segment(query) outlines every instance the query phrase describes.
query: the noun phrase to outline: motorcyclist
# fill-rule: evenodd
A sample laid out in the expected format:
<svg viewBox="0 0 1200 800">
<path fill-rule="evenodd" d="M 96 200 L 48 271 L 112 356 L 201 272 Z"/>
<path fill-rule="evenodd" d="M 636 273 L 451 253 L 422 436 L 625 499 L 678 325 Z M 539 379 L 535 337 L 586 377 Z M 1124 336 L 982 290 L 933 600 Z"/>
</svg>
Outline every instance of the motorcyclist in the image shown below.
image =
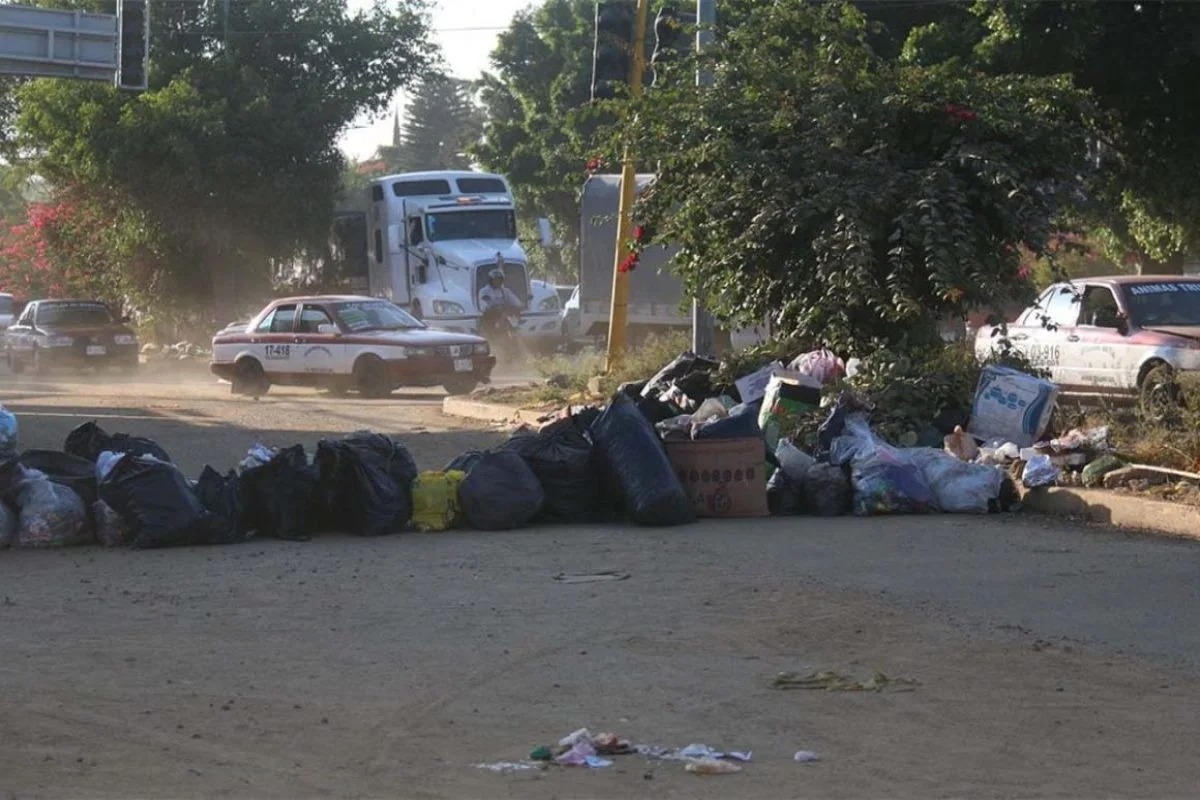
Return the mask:
<svg viewBox="0 0 1200 800">
<path fill-rule="evenodd" d="M 478 300 L 480 310 L 484 313 L 495 310 L 501 313 L 519 313 L 522 309 L 520 300 L 512 290 L 505 286 L 505 275 L 502 269 L 496 268 L 488 273 L 488 284 L 480 290 Z"/>
</svg>

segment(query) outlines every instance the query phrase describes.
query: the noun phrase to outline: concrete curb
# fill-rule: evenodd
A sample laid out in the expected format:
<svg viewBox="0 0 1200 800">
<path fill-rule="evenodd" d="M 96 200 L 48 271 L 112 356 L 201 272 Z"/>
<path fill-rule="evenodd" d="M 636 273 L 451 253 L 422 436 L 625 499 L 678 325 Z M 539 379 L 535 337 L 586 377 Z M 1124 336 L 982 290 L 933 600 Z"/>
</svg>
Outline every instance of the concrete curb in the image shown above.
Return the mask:
<svg viewBox="0 0 1200 800">
<path fill-rule="evenodd" d="M 522 409 L 507 405 L 484 402 L 461 396 L 449 396 L 444 399 L 442 411 L 445 415 L 493 423 L 520 423 L 532 425 L 539 425 L 539 419 L 549 413 L 545 410 Z"/>
<path fill-rule="evenodd" d="M 1023 491 L 1022 501 L 1026 509 L 1047 515 L 1068 516 L 1132 531 L 1200 541 L 1200 507 L 1127 495 L 1105 490 L 1082 489 L 1070 487 L 1053 487 Z M 546 414 L 545 410 L 520 409 L 512 406 L 476 401 L 466 397 L 447 397 L 443 402 L 443 413 L 452 416 L 496 423 L 521 423 L 537 425 L 538 419 Z"/>
<path fill-rule="evenodd" d="M 1068 487 L 1030 489 L 1024 493 L 1022 500 L 1026 508 L 1043 514 L 1078 517 L 1091 522 L 1109 525 L 1128 530 L 1200 541 L 1200 507 L 1122 494 L 1111 491 Z"/>
</svg>

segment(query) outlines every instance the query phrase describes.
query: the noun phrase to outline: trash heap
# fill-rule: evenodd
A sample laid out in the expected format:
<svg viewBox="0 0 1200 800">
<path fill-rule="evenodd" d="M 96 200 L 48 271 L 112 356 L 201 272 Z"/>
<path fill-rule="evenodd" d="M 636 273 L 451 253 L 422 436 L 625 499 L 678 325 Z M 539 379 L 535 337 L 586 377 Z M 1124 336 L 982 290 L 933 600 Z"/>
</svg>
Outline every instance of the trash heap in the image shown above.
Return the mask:
<svg viewBox="0 0 1200 800">
<path fill-rule="evenodd" d="M 1074 431 L 1041 444 L 1058 389 L 1046 381 L 995 366 L 984 369 L 968 425 L 947 430 L 941 447 L 898 447 L 872 429 L 870 405 L 841 382 L 854 366 L 821 349 L 726 380 L 720 363 L 684 352 L 647 381 L 623 385 L 606 405 L 564 409 L 537 429 L 521 428 L 495 450 L 466 452 L 440 470 L 420 471 L 407 449 L 395 439 L 368 431 L 320 441 L 311 457 L 301 445 L 276 450 L 256 444 L 237 467 L 224 473 L 207 466 L 196 481 L 187 480 L 158 443 L 132 435 L 108 433 L 91 421 L 70 432 L 61 451 L 18 451 L 17 419 L 0 407 L 0 546 L 59 546 L 90 543 L 143 548 L 235 543 L 253 537 L 303 541 L 325 532 L 343 531 L 365 536 L 461 528 L 500 532 L 532 525 L 623 521 L 645 526 L 678 526 L 698 519 L 809 515 L 1007 512 L 1019 506 L 1014 477 L 1031 488 L 1057 482 L 1073 468 L 1084 484 L 1095 485 L 1124 465 L 1108 451 L 1105 431 Z M 822 420 L 814 438 L 797 434 L 813 415 Z"/>
</svg>

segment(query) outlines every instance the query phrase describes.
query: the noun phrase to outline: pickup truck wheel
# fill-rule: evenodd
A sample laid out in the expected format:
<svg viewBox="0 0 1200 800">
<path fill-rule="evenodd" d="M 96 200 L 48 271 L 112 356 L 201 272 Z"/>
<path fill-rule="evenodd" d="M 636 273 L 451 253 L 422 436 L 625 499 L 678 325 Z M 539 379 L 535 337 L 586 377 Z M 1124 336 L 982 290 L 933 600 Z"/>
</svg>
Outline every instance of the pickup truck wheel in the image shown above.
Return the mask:
<svg viewBox="0 0 1200 800">
<path fill-rule="evenodd" d="M 1140 403 L 1143 413 L 1153 420 L 1160 420 L 1178 411 L 1182 404 L 1179 386 L 1174 377 L 1174 372 L 1168 364 L 1159 364 L 1148 371 L 1142 380 L 1139 390 Z"/>
<path fill-rule="evenodd" d="M 368 356 L 360 359 L 355 365 L 354 371 L 355 385 L 361 395 L 368 398 L 384 398 L 390 396 L 395 389 L 385 363 L 377 357 Z"/>
<path fill-rule="evenodd" d="M 253 358 L 247 358 L 238 362 L 233 383 L 233 392 L 250 396 L 257 399 L 268 394 L 271 384 L 261 364 Z"/>
</svg>

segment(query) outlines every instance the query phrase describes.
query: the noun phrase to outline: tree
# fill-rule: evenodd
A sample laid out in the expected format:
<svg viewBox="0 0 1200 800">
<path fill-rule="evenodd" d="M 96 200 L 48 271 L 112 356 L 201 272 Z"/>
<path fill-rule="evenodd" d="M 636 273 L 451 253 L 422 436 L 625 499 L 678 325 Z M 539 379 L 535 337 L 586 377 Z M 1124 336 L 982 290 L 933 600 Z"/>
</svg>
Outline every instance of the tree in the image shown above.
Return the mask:
<svg viewBox="0 0 1200 800">
<path fill-rule="evenodd" d="M 682 248 L 674 261 L 687 288 L 724 319 L 746 322 L 770 316 L 780 334 L 799 333 L 860 354 L 880 344 L 898 346 L 936 340 L 938 318 L 1027 296 L 1032 288 L 1021 266 L 1021 246 L 1037 254 L 1047 253 L 1056 217 L 1078 186 L 1085 167 L 1084 98 L 1063 78 L 988 77 L 957 68 L 914 66 L 882 58 L 869 46 L 867 19 L 846 2 L 761 4 L 752 0 L 729 0 L 739 20 L 710 58 L 717 82 L 703 91 L 681 80 L 632 107 L 634 144 L 658 168 L 656 184 L 636 210 L 643 243 L 674 243 Z M 618 136 L 608 150 L 615 154 L 624 142 Z"/>
<path fill-rule="evenodd" d="M 339 132 L 360 113 L 383 111 L 398 88 L 414 80 L 430 62 L 422 0 L 403 0 L 395 11 L 378 1 L 369 11 L 349 13 L 344 0 L 247 0 L 232 4 L 228 21 L 221 17 L 222 3 L 176 3 L 172 12 L 153 14 L 151 90 L 141 94 L 122 93 L 106 86 L 54 80 L 34 81 L 19 92 L 18 143 L 32 154 L 34 169 L 57 185 L 77 185 L 105 192 L 141 212 L 141 223 L 152 227 L 167 243 L 157 270 L 175 277 L 160 285 L 188 285 L 213 297 L 220 313 L 228 314 L 268 283 L 271 261 L 284 260 L 327 238 L 344 163 L 335 143 Z"/>
<path fill-rule="evenodd" d="M 557 238 L 563 242 L 559 271 L 577 275 L 580 222 L 579 198 L 588 163 L 598 150 L 600 118 L 589 112 L 595 9 L 594 0 L 547 0 L 535 10 L 519 13 L 501 37 L 491 57 L 494 73 L 483 77 L 480 97 L 487 114 L 483 140 L 472 151 L 485 168 L 507 175 L 513 185 L 525 229 L 532 230 L 532 221 L 541 215 L 550 219 Z"/>
<path fill-rule="evenodd" d="M 1108 241 L 1114 259 L 1132 254 L 1145 272 L 1180 273 L 1186 253 L 1200 248 L 1200 106 L 1195 101 L 1200 82 L 1194 65 L 1200 57 L 1200 4 L 1155 0 L 1104 2 L 1025 2 L 1005 0 L 973 6 L 976 23 L 949 30 L 943 21 L 919 33 L 923 40 L 910 41 L 907 50 L 925 63 L 934 63 L 948 55 L 944 44 L 950 40 L 959 54 L 965 41 L 970 60 L 993 74 L 1068 75 L 1097 101 L 1097 113 L 1089 119 L 1094 157 L 1101 167 L 1093 172 L 1085 202 L 1078 204 L 1078 216 Z"/>
<path fill-rule="evenodd" d="M 483 112 L 474 102 L 474 84 L 468 81 L 436 73 L 421 79 L 404 114 L 405 121 L 400 131 L 399 141 L 380 149 L 379 155 L 388 173 L 450 169 L 470 169 L 472 164 L 467 151 L 480 140 L 484 122 Z"/>
</svg>

